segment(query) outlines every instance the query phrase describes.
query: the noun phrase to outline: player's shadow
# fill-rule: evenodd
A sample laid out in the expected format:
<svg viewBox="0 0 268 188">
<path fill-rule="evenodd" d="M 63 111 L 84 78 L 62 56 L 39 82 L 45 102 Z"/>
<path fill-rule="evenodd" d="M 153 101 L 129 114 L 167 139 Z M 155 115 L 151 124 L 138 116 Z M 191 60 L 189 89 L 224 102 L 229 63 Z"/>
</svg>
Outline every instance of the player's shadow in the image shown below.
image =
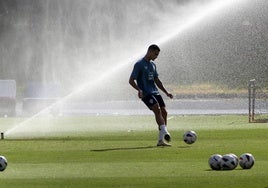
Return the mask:
<svg viewBox="0 0 268 188">
<path fill-rule="evenodd" d="M 157 148 L 157 146 L 145 146 L 141 147 L 128 147 L 122 148 L 124 147 L 120 148 L 120 147 L 115 148 L 111 148 L 97 149 L 93 149 L 89 151 L 96 152 L 104 152 L 109 151 L 124 150 L 139 150 L 146 149 Z"/>
<path fill-rule="evenodd" d="M 157 146 L 144 146 L 140 147 L 125 147 L 109 148 L 97 149 L 93 149 L 89 151 L 96 152 L 103 152 L 110 151 L 129 150 L 142 150 L 156 148 L 168 148 L 170 147 L 159 146 L 161 147 Z M 180 146 L 177 148 L 189 148 L 189 146 Z"/>
</svg>

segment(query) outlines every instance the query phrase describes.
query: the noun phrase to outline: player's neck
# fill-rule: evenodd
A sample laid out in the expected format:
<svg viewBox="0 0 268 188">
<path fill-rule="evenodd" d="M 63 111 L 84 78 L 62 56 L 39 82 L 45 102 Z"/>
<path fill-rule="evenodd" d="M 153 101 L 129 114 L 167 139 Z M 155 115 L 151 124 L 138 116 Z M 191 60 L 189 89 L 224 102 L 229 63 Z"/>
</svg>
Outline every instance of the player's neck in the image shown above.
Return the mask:
<svg viewBox="0 0 268 188">
<path fill-rule="evenodd" d="M 148 62 L 152 61 L 151 60 L 151 58 L 147 56 L 145 56 L 144 59 Z"/>
</svg>

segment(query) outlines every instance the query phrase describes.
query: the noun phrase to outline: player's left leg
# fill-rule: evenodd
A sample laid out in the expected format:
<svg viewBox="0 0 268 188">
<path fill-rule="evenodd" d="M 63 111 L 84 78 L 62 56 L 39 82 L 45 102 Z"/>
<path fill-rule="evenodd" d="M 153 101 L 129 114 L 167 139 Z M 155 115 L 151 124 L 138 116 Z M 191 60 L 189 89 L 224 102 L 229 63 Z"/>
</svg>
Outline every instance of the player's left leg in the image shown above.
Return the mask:
<svg viewBox="0 0 268 188">
<path fill-rule="evenodd" d="M 162 115 L 163 118 L 165 122 L 165 126 L 166 132 L 164 135 L 164 139 L 169 142 L 171 141 L 171 137 L 169 132 L 167 130 L 167 112 L 165 107 L 160 107 Z"/>
</svg>

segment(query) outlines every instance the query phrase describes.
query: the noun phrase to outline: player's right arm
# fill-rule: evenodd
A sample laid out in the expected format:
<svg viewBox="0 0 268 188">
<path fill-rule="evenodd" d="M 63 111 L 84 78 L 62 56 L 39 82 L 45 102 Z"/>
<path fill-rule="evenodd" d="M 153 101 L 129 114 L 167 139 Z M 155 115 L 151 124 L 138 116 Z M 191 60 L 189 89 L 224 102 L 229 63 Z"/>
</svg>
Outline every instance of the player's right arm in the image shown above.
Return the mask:
<svg viewBox="0 0 268 188">
<path fill-rule="evenodd" d="M 143 98 L 143 92 L 142 91 L 138 86 L 134 78 L 132 77 L 129 78 L 129 83 L 132 87 L 138 91 L 138 96 L 139 98 Z"/>
<path fill-rule="evenodd" d="M 143 98 L 143 94 L 142 90 L 138 87 L 137 80 L 139 73 L 140 75 L 141 67 L 139 63 L 136 63 L 134 66 L 134 67 L 129 79 L 129 83 L 132 87 L 138 91 L 138 96 L 139 98 Z"/>
</svg>

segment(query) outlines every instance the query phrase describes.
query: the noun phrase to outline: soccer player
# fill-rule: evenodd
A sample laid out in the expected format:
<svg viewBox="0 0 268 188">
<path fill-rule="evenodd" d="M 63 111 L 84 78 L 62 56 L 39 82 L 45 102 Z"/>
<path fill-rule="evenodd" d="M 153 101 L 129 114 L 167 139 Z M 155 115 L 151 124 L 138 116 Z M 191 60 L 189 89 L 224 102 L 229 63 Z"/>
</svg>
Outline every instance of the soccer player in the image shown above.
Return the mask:
<svg viewBox="0 0 268 188">
<path fill-rule="evenodd" d="M 172 99 L 173 95 L 166 90 L 159 78 L 157 70 L 154 61 L 158 56 L 160 52 L 160 48 L 154 44 L 150 45 L 145 56 L 142 59 L 135 63 L 134 67 L 129 79 L 129 83 L 132 87 L 138 91 L 138 96 L 145 104 L 150 110 L 152 110 L 155 116 L 155 119 L 158 125 L 159 135 L 157 146 L 172 146 L 167 142 L 171 142 L 171 138 L 169 133 L 167 129 L 167 113 L 163 99 L 159 93 L 158 88 L 162 90 L 168 97 Z"/>
</svg>

